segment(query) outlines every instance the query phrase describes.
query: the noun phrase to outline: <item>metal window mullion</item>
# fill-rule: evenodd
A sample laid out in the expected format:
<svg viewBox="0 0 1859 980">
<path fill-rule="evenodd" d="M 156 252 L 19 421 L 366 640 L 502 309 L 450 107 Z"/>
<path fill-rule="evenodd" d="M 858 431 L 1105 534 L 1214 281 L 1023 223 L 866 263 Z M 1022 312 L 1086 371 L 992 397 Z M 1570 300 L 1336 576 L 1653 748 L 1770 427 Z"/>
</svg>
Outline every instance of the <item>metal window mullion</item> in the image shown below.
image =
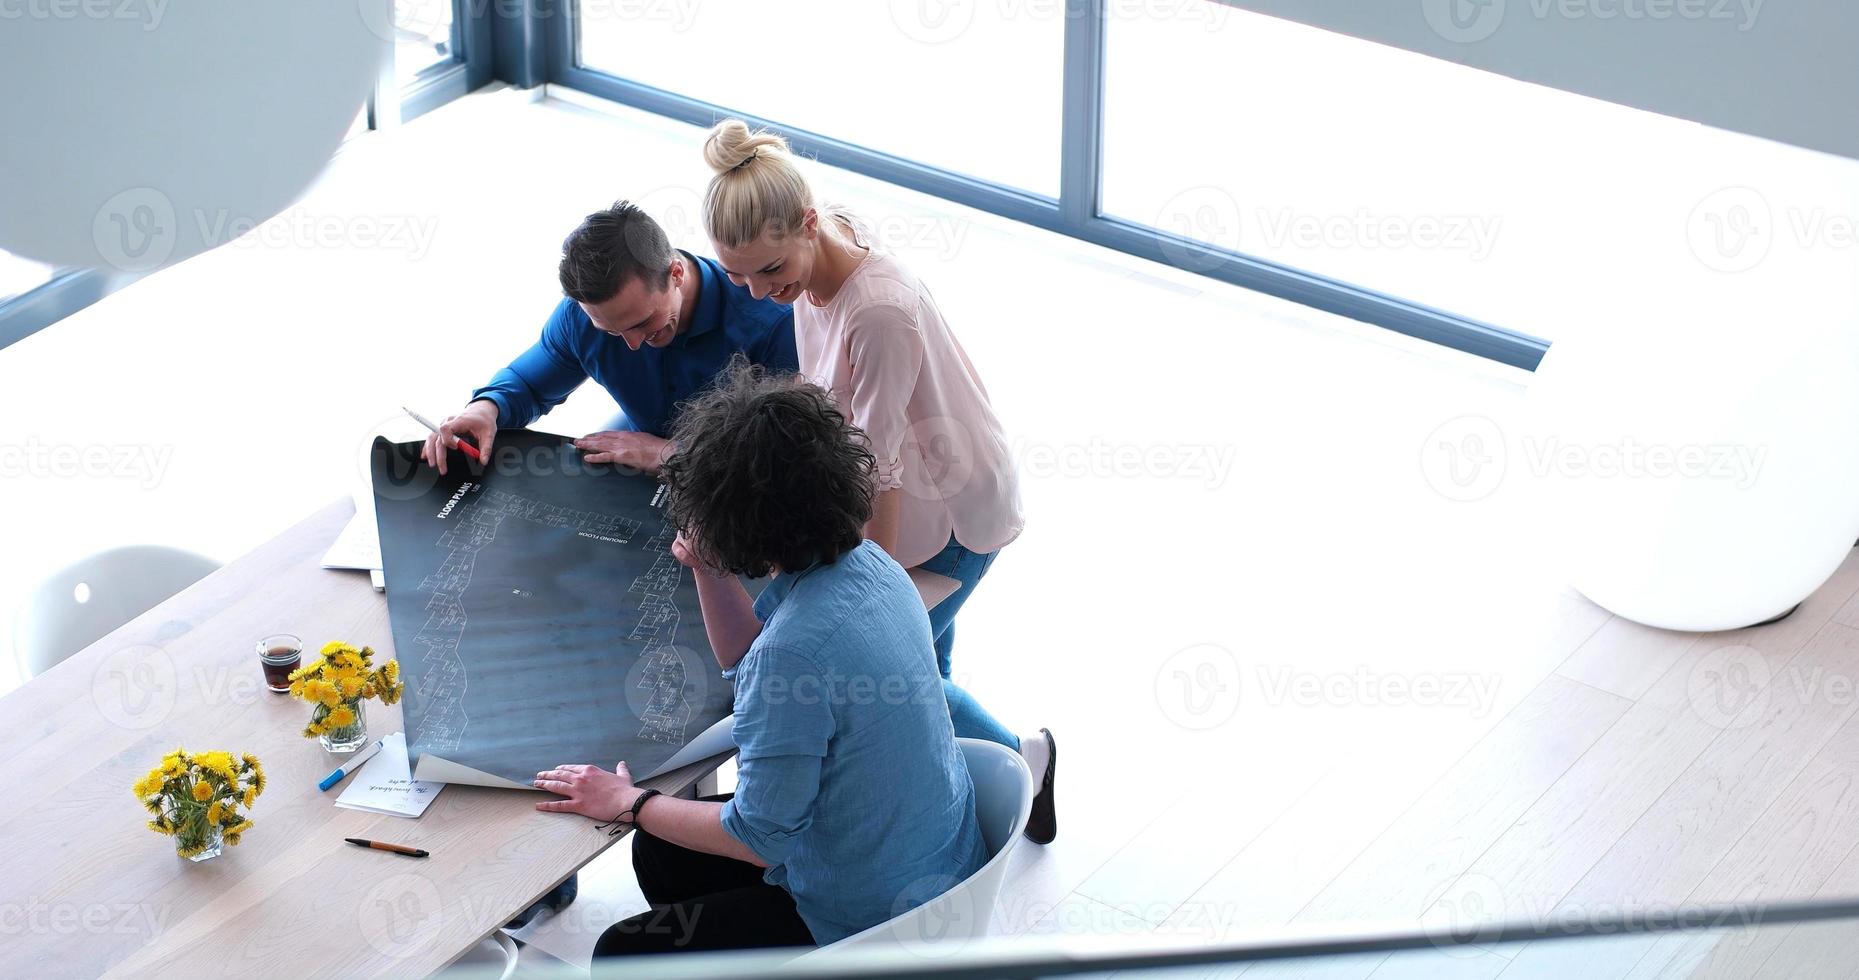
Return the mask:
<svg viewBox="0 0 1859 980">
<path fill-rule="evenodd" d="M 400 99 L 401 95 L 396 78 L 397 45 L 391 37 L 386 42 L 386 54 L 379 67 L 369 105 L 369 126 L 371 130 L 385 130 L 397 127 L 402 120 Z M 365 0 L 385 7 L 385 23 L 389 25 L 390 36 L 394 22 L 393 0 Z"/>
<path fill-rule="evenodd" d="M 1104 0 L 1067 0 L 1063 42 L 1062 123 L 1060 163 L 1060 218 L 1067 227 L 1081 229 L 1098 216 L 1101 199 L 1105 41 Z"/>
</svg>

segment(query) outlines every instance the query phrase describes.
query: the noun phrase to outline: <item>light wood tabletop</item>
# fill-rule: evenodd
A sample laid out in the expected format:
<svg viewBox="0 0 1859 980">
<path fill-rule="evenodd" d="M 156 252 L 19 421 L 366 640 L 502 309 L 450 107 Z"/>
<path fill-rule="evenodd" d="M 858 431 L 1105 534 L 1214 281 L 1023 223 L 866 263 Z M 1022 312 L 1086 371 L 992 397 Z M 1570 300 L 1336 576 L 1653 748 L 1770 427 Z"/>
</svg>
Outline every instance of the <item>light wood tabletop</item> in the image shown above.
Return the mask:
<svg viewBox="0 0 1859 980">
<path fill-rule="evenodd" d="M 301 735 L 309 706 L 266 689 L 254 648 L 260 636 L 283 632 L 303 638 L 307 657 L 329 640 L 344 640 L 392 655 L 387 603 L 363 574 L 323 570 L 320 557 L 354 510 L 345 500 L 335 503 L 0 699 L 0 749 L 10 771 L 9 804 L 0 826 L 0 976 L 252 975 L 281 969 L 290 975 L 424 975 L 444 967 L 616 841 L 583 817 L 534 811 L 541 794 L 449 785 L 418 820 L 337 808 L 339 788 L 319 793 L 316 783 L 343 761 Z M 256 754 L 269 782 L 252 813 L 255 826 L 217 858 L 195 864 L 175 856 L 172 839 L 153 833 L 130 786 L 176 746 Z M 722 756 L 645 782 L 669 794 L 686 790 L 722 762 Z M 344 836 L 412 844 L 432 852 L 422 860 L 346 845 Z M 400 707 L 366 706 L 371 735 L 401 730 Z M 565 760 L 611 765 L 615 759 Z"/>
</svg>

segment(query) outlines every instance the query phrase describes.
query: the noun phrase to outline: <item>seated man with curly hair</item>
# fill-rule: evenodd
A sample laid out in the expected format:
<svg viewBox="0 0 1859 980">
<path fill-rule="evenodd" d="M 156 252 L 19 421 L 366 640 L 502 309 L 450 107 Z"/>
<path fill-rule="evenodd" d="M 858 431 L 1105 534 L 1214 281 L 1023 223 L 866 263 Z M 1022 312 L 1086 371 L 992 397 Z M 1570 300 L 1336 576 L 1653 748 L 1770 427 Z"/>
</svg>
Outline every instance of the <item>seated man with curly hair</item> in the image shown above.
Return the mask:
<svg viewBox="0 0 1859 980">
<path fill-rule="evenodd" d="M 986 859 L 970 777 L 952 730 L 925 609 L 906 572 L 862 532 L 873 511 L 874 461 L 861 432 L 847 421 L 824 390 L 792 377 L 770 377 L 738 360 L 716 390 L 686 408 L 675 429 L 676 452 L 663 464 L 670 521 L 682 531 L 673 550 L 695 573 L 707 635 L 725 675 L 735 682 L 734 739 L 740 751 L 738 789 L 734 795 L 690 802 L 636 789 L 626 767 L 562 766 L 538 775 L 536 786 L 567 797 L 538 807 L 634 824 L 634 868 L 651 910 L 608 927 L 595 955 L 829 944 L 929 900 L 975 872 Z M 753 604 L 736 575 L 759 576 L 775 575 Z"/>
</svg>

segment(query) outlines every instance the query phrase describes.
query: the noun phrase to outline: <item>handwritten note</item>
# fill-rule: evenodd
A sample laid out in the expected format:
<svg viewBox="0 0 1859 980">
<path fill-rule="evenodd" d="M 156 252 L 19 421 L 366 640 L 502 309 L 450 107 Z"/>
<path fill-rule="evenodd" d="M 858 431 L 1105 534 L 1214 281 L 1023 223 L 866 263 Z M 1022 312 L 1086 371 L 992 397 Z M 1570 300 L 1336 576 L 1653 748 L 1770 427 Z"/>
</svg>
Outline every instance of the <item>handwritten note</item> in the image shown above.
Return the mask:
<svg viewBox="0 0 1859 980">
<path fill-rule="evenodd" d="M 349 776 L 349 782 L 336 801 L 336 806 L 390 815 L 418 818 L 446 784 L 412 779 L 404 733 L 398 732 L 385 738 L 380 751 L 357 772 Z"/>
</svg>

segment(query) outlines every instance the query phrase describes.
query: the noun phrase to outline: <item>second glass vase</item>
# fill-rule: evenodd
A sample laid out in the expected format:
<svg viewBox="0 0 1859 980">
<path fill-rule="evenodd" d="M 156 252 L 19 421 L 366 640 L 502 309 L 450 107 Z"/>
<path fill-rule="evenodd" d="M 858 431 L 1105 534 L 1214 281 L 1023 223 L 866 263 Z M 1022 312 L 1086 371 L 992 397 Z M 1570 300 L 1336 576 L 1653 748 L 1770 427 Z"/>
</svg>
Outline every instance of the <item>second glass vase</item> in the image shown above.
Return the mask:
<svg viewBox="0 0 1859 980">
<path fill-rule="evenodd" d="M 353 714 L 354 718 L 353 722 L 339 728 L 332 728 L 319 736 L 322 747 L 329 752 L 337 754 L 345 754 L 355 752 L 367 742 L 367 728 L 365 716 L 364 700 L 358 699 L 351 702 L 343 702 L 340 707 L 348 708 Z"/>
</svg>

